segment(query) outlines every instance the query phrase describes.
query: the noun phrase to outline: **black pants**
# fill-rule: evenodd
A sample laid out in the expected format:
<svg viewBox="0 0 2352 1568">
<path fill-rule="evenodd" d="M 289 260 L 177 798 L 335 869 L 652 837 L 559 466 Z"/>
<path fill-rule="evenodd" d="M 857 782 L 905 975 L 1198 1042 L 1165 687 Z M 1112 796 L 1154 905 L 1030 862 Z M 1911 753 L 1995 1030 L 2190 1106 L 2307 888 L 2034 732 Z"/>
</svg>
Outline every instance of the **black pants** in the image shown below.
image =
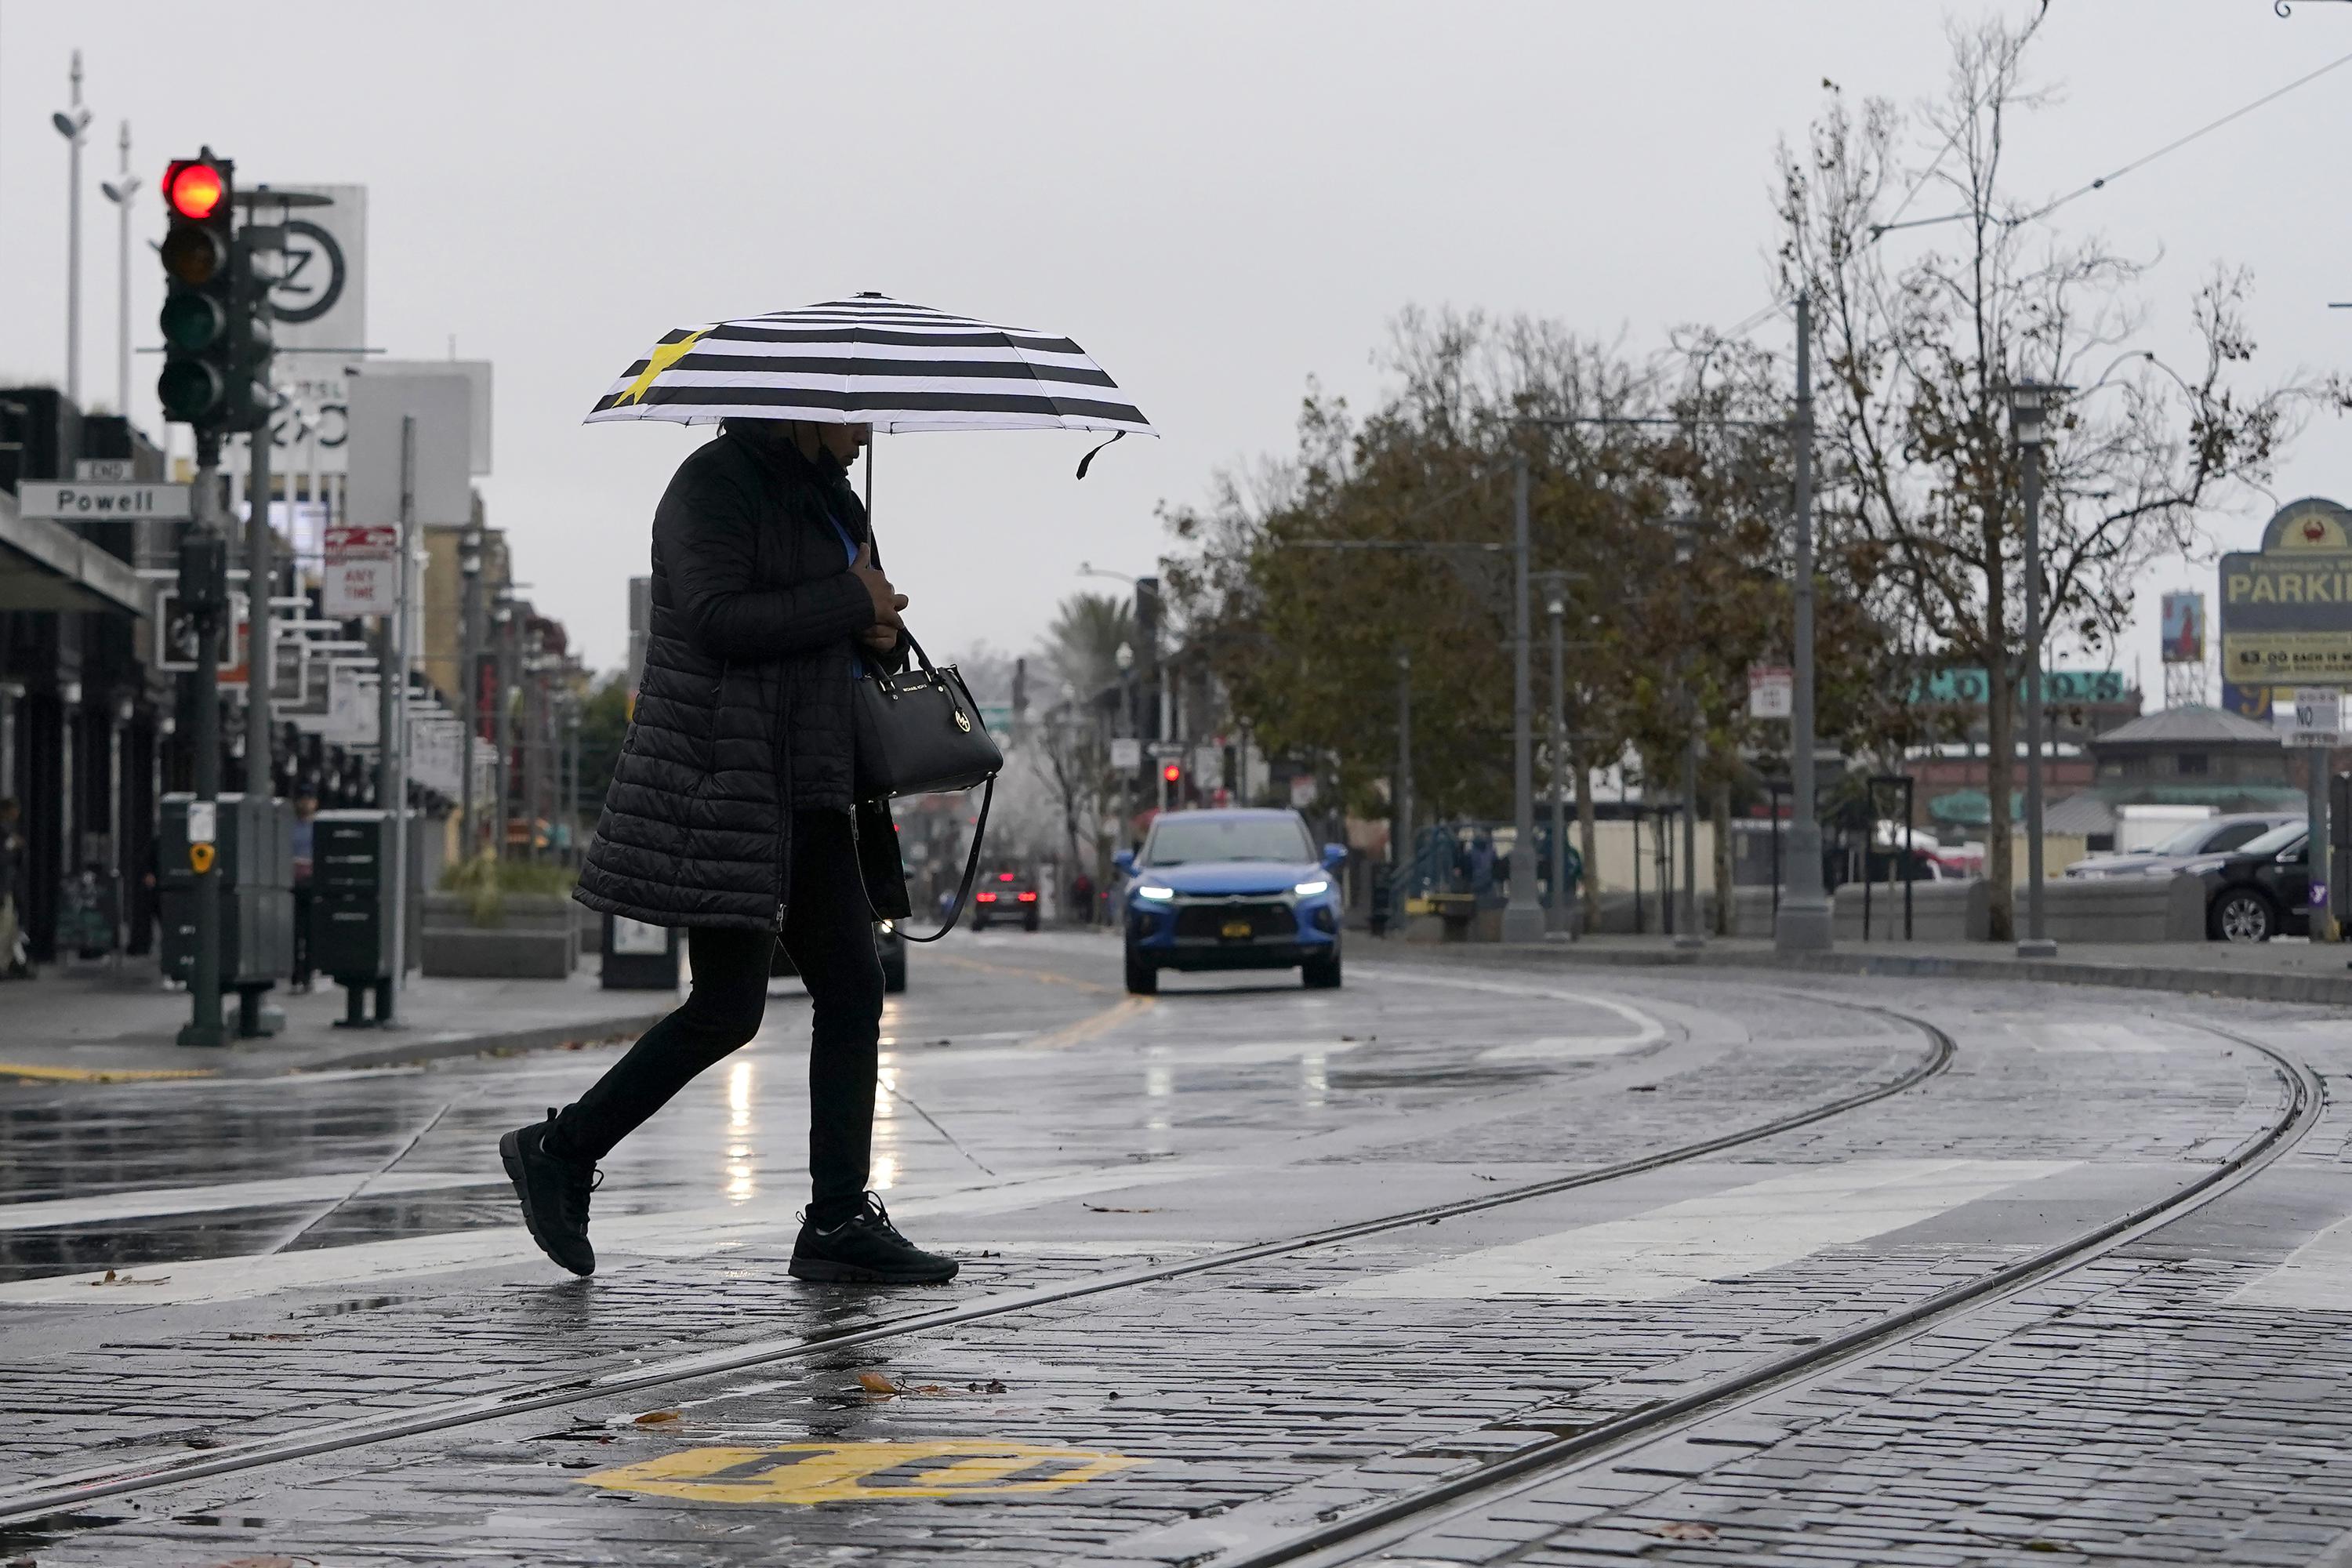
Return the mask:
<svg viewBox="0 0 2352 1568">
<path fill-rule="evenodd" d="M 793 823 L 792 880 L 782 942 L 807 985 L 814 1006 L 810 1061 L 812 1219 L 827 1226 L 855 1212 L 868 1184 L 883 982 L 847 813 L 797 813 Z M 600 1160 L 695 1077 L 752 1038 L 761 1024 L 775 936 L 765 931 L 698 927 L 688 932 L 693 984 L 688 1000 L 639 1038 L 627 1053 L 557 1120 L 555 1146 L 573 1157 Z"/>
</svg>

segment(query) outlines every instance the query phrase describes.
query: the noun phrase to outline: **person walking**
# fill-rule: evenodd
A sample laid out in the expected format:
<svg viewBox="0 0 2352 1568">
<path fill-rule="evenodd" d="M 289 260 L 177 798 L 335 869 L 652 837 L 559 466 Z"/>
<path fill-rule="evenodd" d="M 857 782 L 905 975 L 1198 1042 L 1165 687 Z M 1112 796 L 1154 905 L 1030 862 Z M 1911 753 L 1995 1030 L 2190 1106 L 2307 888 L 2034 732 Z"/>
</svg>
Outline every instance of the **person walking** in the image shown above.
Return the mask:
<svg viewBox="0 0 2352 1568">
<path fill-rule="evenodd" d="M 313 898 L 313 878 L 318 799 L 307 790 L 295 799 L 291 859 L 294 931 L 293 970 L 289 985 L 290 994 L 307 995 L 313 991 L 314 965 L 310 951 L 310 926 Z"/>
<path fill-rule="evenodd" d="M 731 419 L 678 468 L 653 520 L 650 629 L 636 703 L 575 896 L 592 910 L 688 931 L 691 994 L 572 1104 L 503 1136 L 499 1149 L 532 1237 L 554 1262 L 582 1276 L 594 1269 L 587 1217 L 599 1162 L 697 1075 L 752 1038 L 762 1020 L 772 951 L 781 940 L 813 996 L 810 1162 L 812 1189 L 788 1270 L 802 1280 L 887 1284 L 945 1282 L 960 1266 L 908 1242 L 868 1186 L 883 982 L 871 921 L 909 914 L 907 887 L 887 802 L 857 802 L 853 785 L 852 680 L 861 659 L 895 670 L 905 664 L 899 612 L 907 605 L 877 563 L 866 514 L 845 471 L 871 436 L 866 426 Z"/>
</svg>

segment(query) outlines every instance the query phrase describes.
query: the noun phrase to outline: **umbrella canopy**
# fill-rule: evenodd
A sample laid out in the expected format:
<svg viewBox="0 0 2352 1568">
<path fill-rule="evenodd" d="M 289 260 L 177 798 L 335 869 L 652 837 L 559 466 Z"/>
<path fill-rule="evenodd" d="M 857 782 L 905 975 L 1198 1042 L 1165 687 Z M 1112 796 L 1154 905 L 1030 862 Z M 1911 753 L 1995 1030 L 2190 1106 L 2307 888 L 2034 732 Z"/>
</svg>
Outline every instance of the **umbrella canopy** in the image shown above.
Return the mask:
<svg viewBox="0 0 2352 1568">
<path fill-rule="evenodd" d="M 868 293 L 802 308 L 672 331 L 622 375 L 587 415 L 588 422 L 647 419 L 698 424 L 730 417 L 871 425 L 878 431 L 1058 428 L 1157 434 L 1107 374 L 1071 340 L 1036 331 L 1000 326 Z"/>
</svg>

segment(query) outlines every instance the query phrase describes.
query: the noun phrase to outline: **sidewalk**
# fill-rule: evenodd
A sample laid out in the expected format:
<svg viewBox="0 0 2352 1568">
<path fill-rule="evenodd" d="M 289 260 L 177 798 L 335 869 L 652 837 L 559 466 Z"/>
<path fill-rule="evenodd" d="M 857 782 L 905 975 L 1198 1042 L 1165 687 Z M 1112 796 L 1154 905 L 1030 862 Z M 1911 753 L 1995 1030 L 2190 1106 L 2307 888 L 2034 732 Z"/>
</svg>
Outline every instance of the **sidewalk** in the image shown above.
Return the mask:
<svg viewBox="0 0 2352 1568">
<path fill-rule="evenodd" d="M 298 996 L 273 990 L 267 1000 L 287 1014 L 283 1033 L 216 1050 L 184 1048 L 175 1043 L 176 1031 L 191 1014 L 185 992 L 165 992 L 152 959 L 125 960 L 120 971 L 77 965 L 0 987 L 0 1081 L 10 1078 L 94 1081 L 189 1076 L 254 1077 L 408 1063 L 498 1050 L 528 1050 L 640 1033 L 676 1003 L 666 992 L 601 990 L 593 964 L 564 981 L 428 979 L 413 974 L 398 1006 L 403 1026 L 390 1030 L 335 1028 L 345 1009 L 344 993 L 323 981 L 315 994 Z M 224 1012 L 233 1021 L 236 998 L 230 994 Z"/>
<path fill-rule="evenodd" d="M 1697 952 L 1676 950 L 1670 937 L 1587 936 L 1571 942 L 1554 940 L 1539 944 L 1366 944 L 1383 953 L 1507 954 L 1526 962 L 1543 957 L 1568 963 L 1603 966 L 1734 966 L 1883 976 L 1930 976 L 2109 986 L 2294 1003 L 2352 1005 L 2352 944 L 2313 944 L 2293 940 L 2250 945 L 2215 942 L 2063 944 L 2053 959 L 2021 959 L 2006 942 L 1842 942 L 1830 952 L 1780 954 L 1768 938 L 1710 938 Z"/>
</svg>

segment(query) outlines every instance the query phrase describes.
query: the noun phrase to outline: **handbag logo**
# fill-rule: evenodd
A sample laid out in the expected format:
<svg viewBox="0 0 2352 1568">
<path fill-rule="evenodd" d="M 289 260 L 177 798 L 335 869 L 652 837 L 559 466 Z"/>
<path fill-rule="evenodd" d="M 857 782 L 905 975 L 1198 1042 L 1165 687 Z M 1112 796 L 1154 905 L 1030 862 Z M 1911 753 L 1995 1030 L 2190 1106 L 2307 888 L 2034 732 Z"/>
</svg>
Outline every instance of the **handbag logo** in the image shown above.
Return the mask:
<svg viewBox="0 0 2352 1568">
<path fill-rule="evenodd" d="M 955 711 L 954 717 L 959 729 L 963 731 L 968 732 L 971 730 L 971 721 L 966 713 L 959 708 Z"/>
</svg>

